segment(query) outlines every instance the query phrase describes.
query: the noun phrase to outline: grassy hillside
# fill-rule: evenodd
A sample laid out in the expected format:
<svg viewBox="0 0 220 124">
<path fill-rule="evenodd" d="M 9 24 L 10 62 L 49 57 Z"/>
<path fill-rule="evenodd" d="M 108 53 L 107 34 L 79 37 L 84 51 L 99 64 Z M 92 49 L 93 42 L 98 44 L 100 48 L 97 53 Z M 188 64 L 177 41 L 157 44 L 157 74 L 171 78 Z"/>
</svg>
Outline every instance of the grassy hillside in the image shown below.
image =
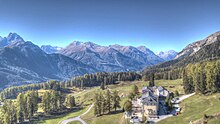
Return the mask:
<svg viewBox="0 0 220 124">
<path fill-rule="evenodd" d="M 85 112 L 87 110 L 88 106 L 89 105 L 86 105 L 82 104 L 80 108 L 78 107 L 77 107 L 71 112 L 65 114 L 59 115 L 52 115 L 48 117 L 44 118 L 40 118 L 39 120 L 41 121 L 37 121 L 34 123 L 39 124 L 58 124 L 62 121 L 69 118 L 78 116 Z M 70 92 L 64 94 L 66 94 L 70 95 L 70 94 L 75 96 L 76 98 L 76 96 L 81 94 L 85 92 L 76 88 L 71 88 L 73 89 L 66 89 Z M 50 90 L 41 90 L 43 89 L 39 90 L 38 91 L 39 96 L 42 96 L 44 92 L 48 91 Z M 43 112 L 43 109 L 41 107 L 41 103 L 37 106 L 39 106 L 38 108 L 38 112 Z M 78 102 L 77 102 L 78 105 L 82 103 Z"/>
<path fill-rule="evenodd" d="M 218 118 L 216 119 L 212 119 L 208 121 L 208 124 L 220 124 L 220 119 Z"/>
<path fill-rule="evenodd" d="M 89 124 L 97 124 L 101 123 L 110 124 L 115 123 L 115 124 L 119 123 L 120 124 L 124 124 L 125 122 L 123 115 L 125 115 L 121 112 L 115 113 L 113 112 L 107 115 L 103 115 L 99 117 L 95 117 L 93 113 L 94 113 L 94 109 L 92 109 L 89 113 L 83 116 L 82 115 L 82 119 L 86 121 Z M 121 97 L 121 106 L 123 106 L 124 102 L 128 99 L 127 96 L 132 89 L 132 85 L 134 84 L 137 85 L 140 91 L 143 86 L 147 86 L 148 84 L 148 82 L 140 81 L 136 81 L 132 82 L 121 82 L 120 84 L 116 85 L 112 85 L 111 84 L 110 89 L 119 91 L 119 95 L 124 97 Z M 180 80 L 159 80 L 155 81 L 155 85 L 159 86 L 163 86 L 172 91 L 178 90 L 182 95 L 183 93 L 183 89 L 181 85 L 182 81 L 182 80 L 178 79 Z M 91 95 L 94 90 L 94 89 L 90 91 L 87 91 L 87 93 Z M 169 87 L 171 86 L 172 88 Z"/>
<path fill-rule="evenodd" d="M 211 95 L 207 96 L 201 95 L 195 95 L 183 101 L 180 105 L 183 109 L 181 114 L 177 116 L 174 116 L 159 122 L 158 124 L 181 124 L 185 123 L 185 124 L 190 122 L 191 121 L 195 121 L 204 117 L 204 114 L 208 115 L 212 115 L 220 112 L 220 102 L 219 97 L 220 99 L 220 93 L 218 93 Z M 220 121 L 214 119 L 209 122 L 212 124 L 214 124 Z"/>
<path fill-rule="evenodd" d="M 49 118 L 45 119 L 41 118 L 43 119 L 39 119 L 41 120 L 34 123 L 37 124 L 59 124 L 60 122 L 69 118 L 78 116 L 85 112 L 87 109 L 87 107 L 82 108 L 84 109 L 74 111 L 68 114 L 61 115 L 53 116 Z"/>
<path fill-rule="evenodd" d="M 34 123 L 39 124 L 53 124 L 51 123 L 58 124 L 63 120 L 73 117 L 79 116 L 80 115 L 86 111 L 88 107 L 89 106 L 93 103 L 93 99 L 95 94 L 95 92 L 101 92 L 100 87 L 95 87 L 91 88 L 88 88 L 84 90 L 74 89 L 75 88 L 67 89 L 65 89 L 69 91 L 65 94 L 70 94 L 75 96 L 75 99 L 78 106 L 81 106 L 81 109 L 77 108 L 75 109 L 71 112 L 65 114 L 57 115 L 49 115 L 46 117 L 41 117 L 40 116 L 39 121 L 35 121 Z M 109 124 L 114 122 L 115 123 L 124 123 L 123 117 L 123 113 L 121 111 L 116 113 L 113 112 L 107 115 L 104 115 L 99 117 L 95 117 L 93 113 L 95 113 L 94 112 L 93 108 L 90 112 L 83 116 L 82 117 L 85 121 L 92 124 L 99 123 L 104 123 Z M 132 89 L 133 84 L 136 84 L 141 92 L 141 88 L 148 85 L 148 82 L 142 81 L 133 81 L 131 82 L 120 82 L 119 84 L 115 85 L 109 85 L 110 89 L 112 90 L 116 90 L 119 92 L 119 96 L 121 96 L 121 107 L 123 106 L 124 102 L 128 99 L 127 97 L 129 93 Z M 178 79 L 180 80 L 157 80 L 155 81 L 155 85 L 160 86 L 158 85 L 163 86 L 171 91 L 173 91 L 178 90 L 181 94 L 183 93 L 183 89 L 181 85 L 182 81 L 182 80 Z M 43 89 L 39 90 L 38 91 L 39 96 L 42 96 L 44 92 L 49 91 L 47 90 L 41 90 Z M 42 113 L 43 111 L 40 104 L 39 105 L 38 112 Z M 78 122 L 74 122 L 72 123 L 76 123 Z"/>
</svg>

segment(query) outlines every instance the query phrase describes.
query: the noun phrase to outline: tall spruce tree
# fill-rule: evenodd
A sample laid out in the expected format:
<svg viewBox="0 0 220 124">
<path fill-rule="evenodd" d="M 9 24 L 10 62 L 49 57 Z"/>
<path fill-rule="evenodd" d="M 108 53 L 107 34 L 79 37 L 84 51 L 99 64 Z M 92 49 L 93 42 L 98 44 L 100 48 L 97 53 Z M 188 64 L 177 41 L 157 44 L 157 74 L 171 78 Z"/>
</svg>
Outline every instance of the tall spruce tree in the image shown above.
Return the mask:
<svg viewBox="0 0 220 124">
<path fill-rule="evenodd" d="M 150 76 L 149 86 L 151 87 L 155 86 L 154 79 L 154 73 L 151 73 Z"/>
<path fill-rule="evenodd" d="M 139 90 L 137 86 L 137 85 L 134 84 L 132 87 L 132 93 L 136 94 L 134 95 L 138 94 Z"/>
<path fill-rule="evenodd" d="M 45 113 L 47 113 L 51 112 L 51 103 L 50 105 L 51 100 L 51 96 L 49 92 L 47 91 L 43 94 L 42 101 L 42 107 Z"/>
<path fill-rule="evenodd" d="M 66 101 L 66 106 L 72 108 L 77 104 L 75 104 L 75 100 L 74 96 L 70 95 L 69 94 L 66 98 L 65 103 Z"/>
<path fill-rule="evenodd" d="M 99 116 L 100 115 L 99 110 L 100 109 L 99 104 L 99 94 L 97 93 L 95 93 L 94 102 L 94 115 Z"/>
<path fill-rule="evenodd" d="M 108 112 L 110 112 L 112 107 L 111 101 L 112 97 L 111 92 L 110 94 L 109 88 L 106 92 L 106 104 Z"/>
<path fill-rule="evenodd" d="M 24 121 L 24 117 L 25 107 L 26 106 L 24 98 L 24 94 L 23 93 L 19 93 L 19 95 L 18 95 L 16 100 L 17 106 L 17 114 L 16 112 L 18 123 L 22 123 Z"/>
<path fill-rule="evenodd" d="M 120 108 L 120 98 L 117 91 L 113 91 L 113 98 L 112 96 L 113 107 L 115 110 L 115 112 L 117 108 Z"/>
<path fill-rule="evenodd" d="M 204 72 L 204 66 L 200 64 L 199 64 L 197 68 L 198 68 L 198 80 L 197 78 L 198 82 L 198 89 L 200 93 L 205 93 L 206 89 L 205 75 Z"/>
</svg>

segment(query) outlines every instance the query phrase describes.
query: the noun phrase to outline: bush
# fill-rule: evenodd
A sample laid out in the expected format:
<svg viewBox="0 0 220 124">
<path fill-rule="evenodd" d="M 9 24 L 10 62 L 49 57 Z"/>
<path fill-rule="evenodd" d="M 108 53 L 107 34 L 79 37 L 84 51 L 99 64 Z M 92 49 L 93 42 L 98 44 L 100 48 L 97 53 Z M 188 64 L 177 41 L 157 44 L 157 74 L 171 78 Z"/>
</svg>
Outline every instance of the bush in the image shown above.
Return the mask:
<svg viewBox="0 0 220 124">
<path fill-rule="evenodd" d="M 210 117 L 208 115 L 204 114 L 204 117 L 202 118 L 207 119 Z"/>
<path fill-rule="evenodd" d="M 176 89 L 175 94 L 175 96 L 179 96 L 179 93 Z"/>
<path fill-rule="evenodd" d="M 145 123 L 147 119 L 146 116 L 143 115 L 142 118 L 142 122 Z"/>
<path fill-rule="evenodd" d="M 123 109 L 128 112 L 131 112 L 132 110 L 132 102 L 128 100 L 124 103 Z"/>
</svg>

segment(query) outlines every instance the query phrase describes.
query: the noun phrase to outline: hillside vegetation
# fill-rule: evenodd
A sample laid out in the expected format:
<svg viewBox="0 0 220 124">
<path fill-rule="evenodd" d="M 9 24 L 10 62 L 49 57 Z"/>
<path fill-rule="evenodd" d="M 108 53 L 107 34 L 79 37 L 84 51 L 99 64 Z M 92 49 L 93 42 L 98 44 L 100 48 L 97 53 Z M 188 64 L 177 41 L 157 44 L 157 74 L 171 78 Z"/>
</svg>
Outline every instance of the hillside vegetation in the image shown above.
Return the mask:
<svg viewBox="0 0 220 124">
<path fill-rule="evenodd" d="M 56 116 L 51 116 L 48 118 L 41 118 L 40 121 L 34 122 L 37 123 L 46 124 L 57 123 L 57 124 L 63 120 L 73 117 L 79 116 L 87 110 L 88 106 L 92 104 L 96 92 L 104 92 L 99 88 L 101 87 L 95 87 L 93 88 L 89 88 L 81 91 L 65 94 L 68 95 L 74 95 L 77 104 L 83 106 L 83 107 L 84 108 L 79 111 L 70 112 L 69 114 L 58 115 Z M 110 114 L 104 115 L 97 117 L 94 114 L 94 108 L 92 108 L 90 112 L 80 118 L 84 120 L 89 124 L 103 123 L 108 124 L 112 124 L 113 122 L 118 123 L 118 122 L 123 123 L 124 123 L 123 112 L 118 110 L 115 114 L 112 109 L 112 111 Z M 111 90 L 119 91 L 119 96 L 121 96 L 121 100 L 120 104 L 122 108 L 124 102 L 128 99 L 128 95 L 132 90 L 132 88 L 133 84 L 137 85 L 140 91 L 143 86 L 147 86 L 149 82 L 143 81 L 122 81 L 118 84 L 112 85 L 108 85 Z M 184 93 L 183 91 L 182 84 L 181 86 L 182 80 L 181 79 L 177 80 L 156 80 L 154 85 L 163 86 L 171 91 L 175 92 L 175 90 L 179 90 L 180 94 Z M 41 93 L 44 90 L 40 90 Z"/>
<path fill-rule="evenodd" d="M 182 112 L 178 116 L 174 116 L 164 120 L 161 121 L 157 124 L 186 124 L 190 122 L 191 121 L 193 122 L 198 120 L 199 119 L 203 118 L 205 114 L 208 115 L 212 115 L 220 112 L 220 102 L 219 97 L 220 99 L 220 93 L 214 93 L 216 94 L 205 96 L 207 95 L 195 95 L 183 101 L 180 105 L 182 108 Z M 215 121 L 217 122 L 217 120 L 212 120 Z M 212 123 L 211 121 L 210 123 Z"/>
<path fill-rule="evenodd" d="M 123 124 L 125 123 L 124 116 L 123 112 L 121 111 L 116 112 L 116 113 L 112 111 L 111 113 L 102 115 L 103 116 L 96 117 L 94 114 L 94 110 L 93 108 L 90 112 L 83 116 L 81 118 L 87 122 L 89 124 L 105 123 L 106 124 L 119 123 Z M 129 82 L 120 82 L 120 84 L 115 85 L 111 85 L 108 87 L 112 90 L 115 90 L 119 92 L 119 94 L 121 97 L 121 103 L 120 101 L 121 107 L 122 107 L 124 103 L 128 98 L 129 93 L 133 90 L 132 89 L 133 84 L 137 85 L 140 92 L 141 92 L 141 88 L 148 85 L 148 82 L 144 81 L 133 81 Z M 182 80 L 180 79 L 178 80 L 157 80 L 155 81 L 155 85 L 159 86 L 163 86 L 173 92 L 177 91 L 178 89 L 181 94 L 184 94 L 182 84 L 181 86 Z M 94 89 L 90 89 L 92 90 L 85 91 L 84 94 L 80 94 L 77 96 L 80 96 L 81 100 L 88 97 L 91 98 L 94 97 Z M 87 97 L 85 97 L 86 95 Z"/>
</svg>

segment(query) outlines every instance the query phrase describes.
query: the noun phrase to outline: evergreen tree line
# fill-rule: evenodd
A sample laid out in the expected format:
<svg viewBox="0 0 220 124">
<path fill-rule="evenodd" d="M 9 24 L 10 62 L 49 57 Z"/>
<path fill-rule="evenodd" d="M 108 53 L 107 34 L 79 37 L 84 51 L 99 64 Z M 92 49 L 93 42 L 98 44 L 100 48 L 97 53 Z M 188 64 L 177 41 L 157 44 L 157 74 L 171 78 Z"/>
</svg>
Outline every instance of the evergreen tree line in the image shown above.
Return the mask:
<svg viewBox="0 0 220 124">
<path fill-rule="evenodd" d="M 130 81 L 139 80 L 141 79 L 141 75 L 135 72 L 114 72 L 110 73 L 102 72 L 98 72 L 100 73 L 90 74 L 86 74 L 83 76 L 81 76 L 75 77 L 68 81 L 66 85 L 68 86 L 66 87 L 71 87 L 73 86 L 81 88 L 85 87 L 100 86 L 102 82 L 103 83 L 106 85 L 110 84 L 114 84 L 118 81 Z"/>
<path fill-rule="evenodd" d="M 34 91 L 29 91 L 25 93 L 20 93 L 17 97 L 16 102 L 11 100 L 6 100 L 4 103 L 3 107 L 1 109 L 2 114 L 3 112 L 3 116 L 0 117 L 1 122 L 0 123 L 3 124 L 15 124 L 24 122 L 24 120 L 31 120 L 36 112 L 37 112 L 38 108 L 38 93 Z"/>
<path fill-rule="evenodd" d="M 50 90 L 52 91 L 47 91 L 42 95 L 44 96 L 38 96 L 38 92 L 36 91 L 29 91 L 25 93 L 19 93 L 16 100 L 15 101 L 9 100 L 5 100 L 3 107 L 1 109 L 2 116 L 0 118 L 0 124 L 14 124 L 26 122 L 32 120 L 35 116 L 36 118 L 38 108 L 38 104 L 41 103 L 41 106 L 44 111 L 45 114 L 51 114 L 56 113 L 61 110 L 65 110 L 65 109 L 74 107 L 76 105 L 74 96 L 69 95 L 65 97 L 59 92 L 61 91 Z"/>
<path fill-rule="evenodd" d="M 65 82 L 55 81 L 52 80 L 44 83 L 36 84 L 31 84 L 20 86 L 16 86 L 4 89 L 0 94 L 0 99 L 2 100 L 12 98 L 16 98 L 18 94 L 26 91 L 33 90 L 38 90 L 40 89 L 61 91 L 63 88 L 72 87 L 74 86 L 80 88 L 96 86 L 100 86 L 102 84 L 100 83 L 105 83 L 105 85 L 112 84 L 116 83 L 116 81 L 130 81 L 139 80 L 141 79 L 141 75 L 135 72 L 117 72 L 111 73 L 99 72 L 101 73 L 90 74 L 86 74 L 82 76 L 74 77 L 72 79 Z"/>
<path fill-rule="evenodd" d="M 180 78 L 182 76 L 182 72 L 185 67 L 189 64 L 197 63 L 202 62 L 215 61 L 220 59 L 220 52 L 219 45 L 220 47 L 220 42 L 218 41 L 219 42 L 214 42 L 201 48 L 201 49 L 191 56 L 187 56 L 183 58 L 176 59 L 165 62 L 154 66 L 147 67 L 142 71 L 143 75 L 147 75 L 150 73 L 156 73 L 161 74 L 159 77 L 159 79 L 169 79 L 169 73 L 168 73 L 169 71 L 173 70 L 180 69 L 179 73 L 178 74 Z M 157 74 L 155 74 L 155 79 L 158 79 Z M 172 75 L 171 79 L 175 78 L 175 76 L 173 77 Z M 172 73 L 171 75 L 176 74 L 171 72 L 170 73 Z M 167 72 L 166 74 L 163 72 Z M 165 78 L 163 78 L 164 76 Z M 168 78 L 166 78 L 167 76 Z"/>
<path fill-rule="evenodd" d="M 218 92 L 220 91 L 220 60 L 215 60 L 217 61 L 199 63 L 193 64 L 189 64 L 183 71 L 183 81 L 184 89 L 185 93 L 191 93 L 193 92 L 200 93 L 204 94 L 209 92 L 213 93 Z"/>
<path fill-rule="evenodd" d="M 183 68 L 181 67 L 177 68 L 164 68 L 156 69 L 148 70 L 148 71 L 143 73 L 142 79 L 146 81 L 150 80 L 150 79 L 152 75 L 150 74 L 154 73 L 154 79 L 157 80 L 162 80 L 160 79 L 167 80 L 172 80 L 181 79 L 182 77 L 182 72 Z"/>
<path fill-rule="evenodd" d="M 18 94 L 24 92 L 32 90 L 35 91 L 41 89 L 49 90 L 53 90 L 60 91 L 63 84 L 64 83 L 60 82 L 57 81 L 52 80 L 44 83 L 36 84 L 31 84 L 19 86 L 16 86 L 4 89 L 5 90 L 1 91 L 0 96 L 1 100 L 12 98 L 16 98 Z"/>
<path fill-rule="evenodd" d="M 95 94 L 94 103 L 94 113 L 96 116 L 100 116 L 104 114 L 110 113 L 113 108 L 115 112 L 117 109 L 118 108 L 122 107 L 120 105 L 120 98 L 117 91 L 110 92 L 112 91 L 108 90 L 105 93 L 104 91 L 104 95 L 102 92 L 98 93 Z"/>
</svg>

